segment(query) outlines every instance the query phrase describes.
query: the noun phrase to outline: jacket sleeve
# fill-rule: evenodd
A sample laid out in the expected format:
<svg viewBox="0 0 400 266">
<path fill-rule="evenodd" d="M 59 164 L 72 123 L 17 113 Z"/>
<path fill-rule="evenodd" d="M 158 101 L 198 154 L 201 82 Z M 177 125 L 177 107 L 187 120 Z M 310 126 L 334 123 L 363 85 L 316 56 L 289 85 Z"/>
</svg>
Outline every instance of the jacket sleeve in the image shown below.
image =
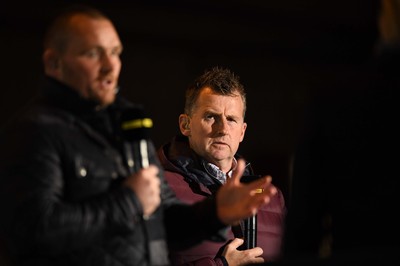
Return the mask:
<svg viewBox="0 0 400 266">
<path fill-rule="evenodd" d="M 216 201 L 214 197 L 210 197 L 190 205 L 181 202 L 173 204 L 164 204 L 165 211 L 164 212 L 165 217 L 164 217 L 169 247 L 175 249 L 182 249 L 191 247 L 199 243 L 204 240 L 209 240 L 219 242 L 225 242 L 227 239 L 227 234 L 229 227 L 223 224 L 218 218 L 216 212 Z M 174 201 L 178 201 L 176 197 Z"/>
</svg>

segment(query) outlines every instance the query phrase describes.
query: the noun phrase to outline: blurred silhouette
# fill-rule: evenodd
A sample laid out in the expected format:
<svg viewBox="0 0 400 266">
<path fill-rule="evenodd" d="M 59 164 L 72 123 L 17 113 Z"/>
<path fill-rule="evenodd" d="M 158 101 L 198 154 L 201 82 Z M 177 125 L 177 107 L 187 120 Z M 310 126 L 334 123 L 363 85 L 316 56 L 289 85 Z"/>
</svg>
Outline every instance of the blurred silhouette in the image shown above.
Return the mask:
<svg viewBox="0 0 400 266">
<path fill-rule="evenodd" d="M 339 86 L 335 91 L 318 95 L 310 110 L 304 138 L 294 156 L 290 195 L 288 202 L 288 213 L 285 246 L 285 259 L 282 264 L 292 264 L 306 262 L 312 265 L 332 265 L 348 263 L 377 263 L 377 265 L 399 265 L 400 261 L 399 217 L 397 196 L 399 188 L 397 130 L 397 120 L 396 107 L 399 103 L 394 93 L 400 89 L 400 76 L 398 72 L 400 65 L 399 17 L 400 11 L 399 1 L 383 0 L 381 4 L 379 23 L 380 38 L 377 44 L 375 53 L 370 61 L 359 66 L 351 76 L 353 80 L 346 79 L 342 75 L 334 85 Z"/>
</svg>

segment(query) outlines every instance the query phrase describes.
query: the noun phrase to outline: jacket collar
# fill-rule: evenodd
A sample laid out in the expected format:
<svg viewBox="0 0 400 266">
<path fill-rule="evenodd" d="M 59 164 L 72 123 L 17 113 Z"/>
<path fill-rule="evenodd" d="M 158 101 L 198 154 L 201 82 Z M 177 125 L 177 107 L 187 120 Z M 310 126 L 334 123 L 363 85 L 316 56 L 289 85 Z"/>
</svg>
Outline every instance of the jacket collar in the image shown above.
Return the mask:
<svg viewBox="0 0 400 266">
<path fill-rule="evenodd" d="M 233 170 L 236 168 L 237 162 L 236 158 L 233 158 L 233 164 L 231 169 L 228 173 L 224 173 L 219 167 L 212 163 L 208 162 L 203 162 L 203 165 L 205 170 L 208 174 L 222 183 L 225 183 L 227 178 L 230 178 L 232 175 Z"/>
<path fill-rule="evenodd" d="M 178 133 L 171 141 L 160 148 L 159 153 L 160 160 L 166 170 L 178 173 L 184 176 L 185 179 L 192 187 L 194 183 L 200 189 L 205 186 L 211 191 L 215 191 L 221 186 L 221 182 L 217 178 L 215 172 L 211 171 L 206 160 L 196 154 L 189 146 L 188 138 Z M 247 175 L 252 174 L 252 170 L 250 165 L 248 162 L 244 174 Z M 235 159 L 241 158 L 240 154 L 236 154 Z"/>
<path fill-rule="evenodd" d="M 60 108 L 72 113 L 77 114 L 88 113 L 93 112 L 100 109 L 95 101 L 91 101 L 83 98 L 74 90 L 68 86 L 60 82 L 53 78 L 46 76 L 42 93 L 42 100 L 46 105 L 53 106 Z"/>
</svg>

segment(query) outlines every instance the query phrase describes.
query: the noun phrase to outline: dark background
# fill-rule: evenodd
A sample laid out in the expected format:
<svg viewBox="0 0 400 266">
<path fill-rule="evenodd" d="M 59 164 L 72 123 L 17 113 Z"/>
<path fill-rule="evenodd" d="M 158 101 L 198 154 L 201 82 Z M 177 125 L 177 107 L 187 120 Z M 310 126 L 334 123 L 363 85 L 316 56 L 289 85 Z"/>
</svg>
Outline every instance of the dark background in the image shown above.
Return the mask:
<svg viewBox="0 0 400 266">
<path fill-rule="evenodd" d="M 252 164 L 257 173 L 273 175 L 274 180 L 286 193 L 292 155 L 303 131 L 305 111 L 319 92 L 330 92 L 359 86 L 359 82 L 366 73 L 363 67 L 373 54 L 378 39 L 377 28 L 377 16 L 379 9 L 379 1 L 363 0 L 347 0 L 325 1 L 316 0 L 256 1 L 243 0 L 237 1 L 115 1 L 80 1 L 94 6 L 105 12 L 114 21 L 124 45 L 124 51 L 122 55 L 123 66 L 120 80 L 121 92 L 133 101 L 143 103 L 154 122 L 153 138 L 157 147 L 174 135 L 178 129 L 178 116 L 183 109 L 184 91 L 187 85 L 207 68 L 218 65 L 229 68 L 240 76 L 248 95 L 247 130 L 246 137 L 239 150 Z M 36 92 L 42 76 L 41 51 L 41 41 L 45 27 L 54 14 L 64 6 L 78 1 L 35 1 L 29 4 L 9 1 L 0 8 L 0 41 L 2 81 L 0 102 L 1 124 L 12 116 Z"/>
</svg>

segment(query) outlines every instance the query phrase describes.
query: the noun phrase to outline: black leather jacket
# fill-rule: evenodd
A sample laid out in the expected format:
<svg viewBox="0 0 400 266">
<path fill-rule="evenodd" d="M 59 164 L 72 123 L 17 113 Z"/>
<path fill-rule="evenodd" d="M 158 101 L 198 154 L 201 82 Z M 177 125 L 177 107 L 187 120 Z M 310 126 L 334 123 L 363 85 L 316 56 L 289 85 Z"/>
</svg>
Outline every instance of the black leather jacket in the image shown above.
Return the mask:
<svg viewBox="0 0 400 266">
<path fill-rule="evenodd" d="M 95 104 L 81 99 L 75 92 L 54 80 L 49 79 L 49 84 L 42 95 L 25 111 L 22 119 L 15 119 L 10 127 L 2 132 L 0 149 L 1 241 L 11 260 L 17 265 L 165 265 L 169 265 L 166 240 L 168 234 L 170 242 L 180 242 L 188 238 L 194 242 L 220 234 L 225 227 L 216 218 L 214 198 L 192 206 L 179 202 L 164 181 L 163 173 L 159 174 L 162 181 L 162 205 L 148 220 L 143 220 L 141 206 L 133 191 L 120 185 L 121 180 L 128 174 L 122 147 L 124 142 L 119 132 L 119 117 L 126 108 L 140 108 L 118 97 L 115 103 L 104 109 L 98 109 Z M 159 165 L 152 146 L 149 162 Z M 206 225 L 206 229 L 193 231 L 192 226 L 198 224 Z"/>
</svg>

